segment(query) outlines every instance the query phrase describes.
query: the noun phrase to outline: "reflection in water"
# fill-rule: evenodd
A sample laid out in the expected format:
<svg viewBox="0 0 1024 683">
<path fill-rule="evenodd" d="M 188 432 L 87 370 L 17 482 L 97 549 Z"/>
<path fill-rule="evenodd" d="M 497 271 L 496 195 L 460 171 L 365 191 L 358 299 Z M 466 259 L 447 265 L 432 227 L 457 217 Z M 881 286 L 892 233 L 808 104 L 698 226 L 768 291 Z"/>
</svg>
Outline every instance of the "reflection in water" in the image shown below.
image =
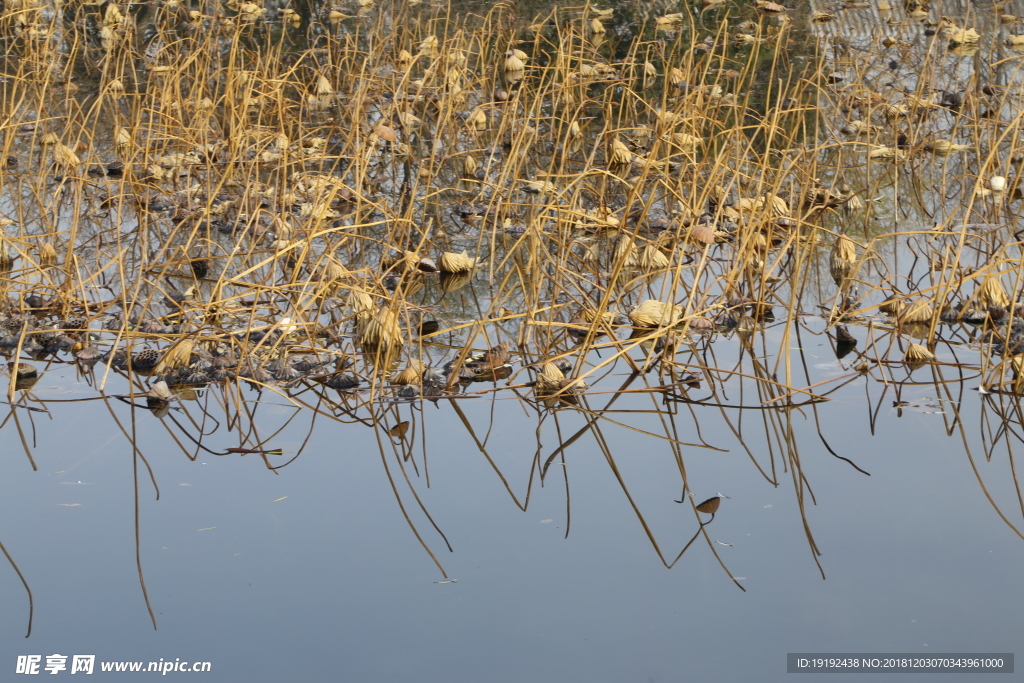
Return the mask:
<svg viewBox="0 0 1024 683">
<path fill-rule="evenodd" d="M 751 467 L 735 477 L 759 476 L 771 487 L 790 486 L 800 512 L 803 534 L 823 579 L 827 575 L 813 531 L 814 489 L 801 463 L 805 451 L 825 452 L 846 464 L 850 477 L 871 476 L 857 461 L 871 441 L 828 432 L 819 421 L 820 411 L 851 411 L 850 402 L 867 402 L 866 426 L 873 434 L 878 420 L 911 412 L 933 415 L 942 420 L 946 435 L 960 440 L 979 487 L 1001 519 L 1019 536 L 1015 509 L 1023 511 L 1012 449 L 1024 426 L 1017 398 L 994 385 L 998 370 L 959 360 L 956 353 L 970 352 L 961 341 L 944 341 L 945 357 L 913 369 L 909 363 L 885 360 L 901 342 L 894 328 L 870 320 L 862 346 L 836 362 L 808 352 L 809 348 L 839 350 L 819 319 L 760 324 L 753 335 L 681 334 L 657 347 L 651 334 L 622 338 L 621 332 L 589 347 L 588 389 L 567 401 L 531 395 L 542 374 L 505 343 L 490 353 L 491 361 L 518 365 L 510 377 L 488 382 L 459 381 L 435 396 L 401 398 L 401 371 L 379 386 L 340 390 L 327 387 L 322 377 L 289 382 L 287 386 L 231 383 L 170 392 L 164 383 L 113 369 L 129 391 L 113 395 L 99 388 L 102 369 L 49 358 L 40 375 L 68 381 L 78 376 L 83 397 L 49 398 L 60 386 L 19 388 L 1 427 L 14 431 L 33 470 L 41 420 L 50 420 L 57 404 L 102 402 L 113 428 L 134 445 L 137 506 L 160 497 L 160 484 L 138 439 L 140 430 L 166 434 L 158 441 L 192 461 L 207 457 L 253 459 L 275 475 L 304 456 L 313 433 L 329 420 L 351 429 L 371 429 L 396 502 L 418 541 L 446 580 L 451 579 L 437 550 L 455 551 L 421 494 L 431 486 L 429 454 L 443 454 L 453 434 L 427 444 L 426 423 L 435 420 L 465 432 L 519 510 L 528 511 L 535 484 L 546 485 L 553 474 L 565 489 L 565 539 L 571 535 L 571 459 L 581 453 L 602 455 L 659 561 L 671 569 L 699 540 L 741 590 L 707 525 L 729 511 L 728 481 L 691 481 L 686 464 L 698 452 L 744 451 Z M 692 512 L 692 521 L 670 533 L 656 533 L 644 510 L 655 501 L 635 497 L 625 470 L 640 453 L 670 453 L 683 502 Z M 533 458 L 508 465 L 491 456 L 490 443 L 511 433 L 535 435 L 520 442 Z M 996 500 L 985 481 L 992 477 L 1012 477 L 1018 494 L 1015 501 Z M 965 402 L 980 400 L 978 430 L 970 429 L 960 415 Z M 980 468 L 978 460 L 996 463 L 1003 448 L 1007 455 L 1005 472 Z M 490 406 L 471 417 L 463 408 L 464 401 Z M 431 359 L 433 346 L 423 343 L 423 358 Z M 627 430 L 628 437 L 607 435 L 609 429 Z M 146 596 L 141 555 L 138 576 Z M 430 366 L 411 364 L 424 377 Z M 568 337 L 566 351 L 579 347 Z"/>
<path fill-rule="evenodd" d="M 35 473 L 44 453 L 74 414 L 89 416 L 80 442 L 132 455 L 135 572 L 153 627 L 163 606 L 146 585 L 147 516 L 161 499 L 161 463 L 221 461 L 283 479 L 323 454 L 355 458 L 370 444 L 402 519 L 447 586 L 451 553 L 462 551 L 432 487 L 474 498 L 475 488 L 495 483 L 518 511 L 536 510 L 540 487 L 559 492 L 563 540 L 573 538 L 573 500 L 604 489 L 590 465 L 601 462 L 651 563 L 677 572 L 714 562 L 731 594 L 748 593 L 728 551 L 743 540 L 714 536 L 759 490 L 785 489 L 817 574 L 828 576 L 816 513 L 829 502 L 815 491 L 822 479 L 856 492 L 895 465 L 876 456 L 897 438 L 882 429 L 897 420 L 906 442 L 943 432 L 943 451 L 965 459 L 990 507 L 1017 537 L 1024 508 L 1012 450 L 1024 432 L 1019 402 L 1024 375 L 1020 230 L 1019 56 L 1003 22 L 987 17 L 983 45 L 947 17 L 931 26 L 925 8 L 817 8 L 813 20 L 773 5 L 656 14 L 655 8 L 564 9 L 524 26 L 504 2 L 463 24 L 442 8 L 362 3 L 354 15 L 308 7 L 269 15 L 253 2 L 215 13 L 132 7 L 129 22 L 115 4 L 26 9 L 0 20 L 16 48 L 16 74 L 0 81 L 7 117 L 0 208 L 0 347 L 7 359 L 3 452 L 22 452 Z M 492 481 L 457 481 L 450 460 L 470 450 Z M 29 634 L 33 618 L 32 575 L 0 544 L 29 595 Z M 100 73 L 98 83 L 72 84 L 64 69 Z"/>
</svg>

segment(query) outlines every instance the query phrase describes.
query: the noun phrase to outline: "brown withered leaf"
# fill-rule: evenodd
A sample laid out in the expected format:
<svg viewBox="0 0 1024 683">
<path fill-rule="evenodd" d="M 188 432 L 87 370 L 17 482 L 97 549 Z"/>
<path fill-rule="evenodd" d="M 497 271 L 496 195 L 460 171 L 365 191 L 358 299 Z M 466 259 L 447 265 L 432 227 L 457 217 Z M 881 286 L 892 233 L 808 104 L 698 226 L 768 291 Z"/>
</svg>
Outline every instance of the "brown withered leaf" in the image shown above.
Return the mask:
<svg viewBox="0 0 1024 683">
<path fill-rule="evenodd" d="M 696 506 L 697 511 L 707 514 L 715 514 L 719 508 L 721 500 L 720 496 L 715 496 L 704 501 Z"/>
</svg>

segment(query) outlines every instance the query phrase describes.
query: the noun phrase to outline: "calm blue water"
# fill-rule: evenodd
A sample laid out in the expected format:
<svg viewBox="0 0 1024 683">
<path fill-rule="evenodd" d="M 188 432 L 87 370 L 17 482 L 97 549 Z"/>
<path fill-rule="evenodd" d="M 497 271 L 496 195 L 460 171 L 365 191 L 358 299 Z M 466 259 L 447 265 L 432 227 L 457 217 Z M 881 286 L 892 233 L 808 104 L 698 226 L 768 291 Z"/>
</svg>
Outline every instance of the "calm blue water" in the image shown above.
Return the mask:
<svg viewBox="0 0 1024 683">
<path fill-rule="evenodd" d="M 822 431 L 834 449 L 872 474 L 866 478 L 823 448 L 808 407 L 790 414 L 801 466 L 818 502 L 806 501 L 806 513 L 827 579 L 821 580 L 804 532 L 791 474 L 776 451 L 777 488 L 760 476 L 714 406 L 697 408 L 704 439 L 728 452 L 683 448 L 691 488 L 698 500 L 721 492 L 727 496 L 707 533 L 742 590 L 738 589 L 700 538 L 672 571 L 664 568 L 593 436 L 585 436 L 556 458 L 542 489 L 536 478 L 526 512 L 519 509 L 448 404 L 424 407 L 430 488 L 425 486 L 421 449 L 413 449 L 421 476 L 405 465 L 425 505 L 454 548 L 450 554 L 413 500 L 392 453 L 387 460 L 406 509 L 455 584 L 447 582 L 415 539 L 392 493 L 372 428 L 318 419 L 304 454 L 275 475 L 256 454 L 186 458 L 157 418 L 140 409 L 136 416 L 140 448 L 153 468 L 162 498 L 139 470 L 141 556 L 158 630 L 147 615 L 135 565 L 132 449 L 102 402 L 50 404 L 52 419 L 35 412 L 37 472 L 32 471 L 13 423 L 0 428 L 0 537 L 33 588 L 36 607 L 32 638 L 25 639 L 28 600 L 9 565 L 0 564 L 3 681 L 13 679 L 17 654 L 95 654 L 98 660 L 195 660 L 212 662 L 202 680 L 501 681 L 563 681 L 784 680 L 787 652 L 1013 652 L 1024 624 L 1015 600 L 1024 544 L 998 517 L 976 482 L 959 433 L 947 438 L 939 408 L 906 408 L 900 418 L 886 396 L 871 437 L 862 378 L 818 409 Z M 665 441 L 610 425 L 601 429 L 627 486 L 669 560 L 698 529 L 691 507 L 671 502 L 680 495 L 679 471 Z M 488 451 L 521 501 L 526 495 L 538 421 L 513 401 L 486 398 L 459 402 L 481 439 L 494 415 Z M 967 390 L 962 408 L 969 443 L 988 490 L 1018 527 L 1021 518 L 1004 449 L 987 462 L 979 447 L 979 395 Z M 761 412 L 743 411 L 742 438 L 763 467 L 771 469 Z M 277 464 L 294 453 L 309 431 L 308 410 L 270 443 L 287 454 L 267 457 Z M 70 398 L 74 375 L 49 371 L 34 390 L 38 397 Z M 294 413 L 280 398 L 264 395 L 258 423 L 268 433 Z M 638 427 L 663 433 L 656 415 L 613 416 Z M 558 444 L 551 417 L 542 429 L 542 461 Z M 581 415 L 562 410 L 558 419 L 566 437 L 584 424 Z M 937 394 L 934 386 L 907 387 L 901 397 L 911 403 Z M 677 418 L 681 440 L 698 441 L 684 405 Z M 203 443 L 216 450 L 238 444 L 223 428 Z M 820 348 L 818 381 L 838 371 Z M 95 680 L 142 680 L 146 675 L 96 672 Z M 112 400 L 110 409 L 130 429 L 130 408 Z M 616 408 L 652 409 L 650 398 L 617 402 Z M 571 529 L 567 538 L 565 468 L 569 482 Z M 18 414 L 31 445 L 28 413 Z M 875 402 L 883 387 L 870 383 Z M 943 680 L 978 680 L 952 674 Z"/>
</svg>

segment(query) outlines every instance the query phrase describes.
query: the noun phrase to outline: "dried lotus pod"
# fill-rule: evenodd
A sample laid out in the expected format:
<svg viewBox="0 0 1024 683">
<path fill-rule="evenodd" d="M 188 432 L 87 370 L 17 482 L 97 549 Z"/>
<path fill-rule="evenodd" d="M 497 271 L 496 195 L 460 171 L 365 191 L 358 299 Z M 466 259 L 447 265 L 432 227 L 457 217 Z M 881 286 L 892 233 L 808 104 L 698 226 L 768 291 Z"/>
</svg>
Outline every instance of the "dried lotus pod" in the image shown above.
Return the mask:
<svg viewBox="0 0 1024 683">
<path fill-rule="evenodd" d="M 839 284 L 850 275 L 857 257 L 854 241 L 844 234 L 841 234 L 836 240 L 830 255 L 830 272 L 837 285 Z"/>
<path fill-rule="evenodd" d="M 57 263 L 58 259 L 56 250 L 52 243 L 48 242 L 44 242 L 38 249 L 39 260 L 42 265 L 53 265 Z"/>
<path fill-rule="evenodd" d="M 373 316 L 374 310 L 374 303 L 372 297 L 364 291 L 360 290 L 350 290 L 348 297 L 348 304 L 352 309 L 355 316 L 358 327 L 362 327 L 366 325 Z"/>
<path fill-rule="evenodd" d="M 324 282 L 335 282 L 346 277 L 351 273 L 335 259 L 329 257 L 325 262 L 318 270 L 319 279 Z"/>
<path fill-rule="evenodd" d="M 679 323 L 683 313 L 682 306 L 662 302 L 654 299 L 643 301 L 627 315 L 635 326 L 643 328 L 672 327 Z"/>
<path fill-rule="evenodd" d="M 538 374 L 535 386 L 535 390 L 538 395 L 548 395 L 559 391 L 561 381 L 565 379 L 564 373 L 553 363 L 549 361 L 544 364 L 541 370 Z"/>
<path fill-rule="evenodd" d="M 617 138 L 612 138 L 611 147 L 608 156 L 608 165 L 629 165 L 633 160 L 633 154 L 625 144 Z"/>
<path fill-rule="evenodd" d="M 443 273 L 460 273 L 470 271 L 476 264 L 476 259 L 468 257 L 467 252 L 463 251 L 460 255 L 452 252 L 443 252 L 438 261 L 439 270 Z"/>
<path fill-rule="evenodd" d="M 525 64 L 522 59 L 513 53 L 509 53 L 506 57 L 503 67 L 505 72 L 514 73 L 519 73 L 523 72 L 525 68 Z"/>
<path fill-rule="evenodd" d="M 589 334 L 592 327 L 595 329 L 594 333 L 595 337 L 604 336 L 606 328 L 619 326 L 620 316 L 613 311 L 604 311 L 600 313 L 600 321 L 595 328 L 594 323 L 598 318 L 598 313 L 595 309 L 583 308 L 570 321 L 567 331 L 577 342 L 581 341 Z"/>
<path fill-rule="evenodd" d="M 403 48 L 399 52 L 396 58 L 396 64 L 402 67 L 405 67 L 411 64 L 413 60 L 413 55 L 407 50 Z"/>
<path fill-rule="evenodd" d="M 471 281 L 473 276 L 472 271 L 454 272 L 447 272 L 441 271 L 438 281 L 438 286 L 443 292 L 448 293 L 456 290 L 466 285 Z"/>
<path fill-rule="evenodd" d="M 333 95 L 334 93 L 334 89 L 328 79 L 321 74 L 318 77 L 312 89 L 316 96 L 321 98 Z"/>
<path fill-rule="evenodd" d="M 1017 354 L 1010 359 L 1010 363 L 1014 378 L 1014 392 L 1021 393 L 1024 388 L 1024 354 Z"/>
<path fill-rule="evenodd" d="M 154 367 L 155 374 L 162 374 L 171 369 L 183 367 L 187 367 L 190 363 L 194 342 L 193 338 L 182 338 L 167 348 L 163 355 Z"/>
<path fill-rule="evenodd" d="M 640 266 L 640 257 L 633 238 L 627 234 L 623 234 L 617 242 L 613 260 L 616 263 L 621 263 L 623 268 L 636 268 Z"/>
<path fill-rule="evenodd" d="M 404 369 L 391 377 L 390 383 L 396 385 L 407 385 L 418 384 L 421 380 L 423 373 L 426 368 L 425 364 L 419 359 L 411 358 Z"/>
<path fill-rule="evenodd" d="M 908 347 L 905 356 L 904 361 L 912 371 L 917 369 L 927 363 L 935 360 L 934 354 L 923 345 L 915 343 L 911 343 Z"/>
<path fill-rule="evenodd" d="M 382 305 L 379 309 L 370 316 L 363 332 L 361 341 L 364 346 L 369 348 L 396 347 L 402 345 L 402 333 L 398 313 L 386 305 Z"/>
<path fill-rule="evenodd" d="M 930 300 L 922 297 L 911 302 L 899 313 L 898 318 L 900 325 L 923 323 L 927 323 L 931 321 L 933 317 L 933 311 Z"/>
<path fill-rule="evenodd" d="M 488 122 L 487 111 L 480 107 L 476 107 L 473 111 L 466 119 L 466 122 L 469 127 L 478 131 L 486 130 Z"/>
<path fill-rule="evenodd" d="M 73 149 L 59 142 L 54 145 L 52 149 L 54 164 L 66 171 L 73 169 L 81 163 L 80 159 Z"/>
<path fill-rule="evenodd" d="M 978 306 L 983 308 L 992 307 L 1000 307 L 1004 308 L 1009 306 L 1009 298 L 1004 289 L 1000 280 L 996 277 L 991 276 L 986 278 L 978 288 L 975 294 L 975 300 Z"/>
<path fill-rule="evenodd" d="M 905 308 L 906 304 L 903 297 L 898 294 L 892 294 L 879 306 L 879 310 L 884 314 L 894 317 L 898 317 L 899 313 Z"/>
<path fill-rule="evenodd" d="M 640 258 L 640 268 L 645 272 L 649 273 L 668 269 L 670 266 L 670 260 L 660 249 L 653 245 L 648 245 L 641 251 Z"/>
<path fill-rule="evenodd" d="M 381 269 L 385 271 L 394 271 L 398 273 L 402 273 L 418 269 L 421 259 L 415 252 L 406 250 L 399 254 L 392 254 L 381 259 Z"/>
<path fill-rule="evenodd" d="M 148 398 L 153 398 L 159 400 L 168 401 L 172 399 L 172 394 L 166 381 L 161 380 L 153 384 L 146 396 Z"/>
<path fill-rule="evenodd" d="M 133 140 L 131 134 L 127 128 L 117 126 L 115 133 L 115 150 L 117 154 L 122 160 L 126 161 L 130 158 L 133 147 Z"/>
</svg>

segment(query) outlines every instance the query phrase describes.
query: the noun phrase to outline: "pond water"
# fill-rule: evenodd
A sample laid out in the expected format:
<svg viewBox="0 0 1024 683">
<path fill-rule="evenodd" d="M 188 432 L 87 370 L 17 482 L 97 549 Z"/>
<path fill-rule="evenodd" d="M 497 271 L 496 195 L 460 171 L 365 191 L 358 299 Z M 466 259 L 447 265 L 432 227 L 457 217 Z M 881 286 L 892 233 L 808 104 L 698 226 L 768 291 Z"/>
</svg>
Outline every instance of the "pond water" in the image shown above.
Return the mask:
<svg viewBox="0 0 1024 683">
<path fill-rule="evenodd" d="M 663 566 L 602 449 L 589 433 L 558 456 L 541 488 L 534 467 L 560 443 L 550 417 L 543 426 L 509 401 L 487 397 L 458 403 L 479 438 L 490 430 L 486 459 L 447 400 L 414 416 L 430 454 L 410 480 L 453 549 L 450 553 L 413 502 L 394 455 L 384 467 L 374 428 L 299 417 L 273 443 L 291 454 L 308 438 L 303 456 L 281 470 L 269 471 L 258 454 L 188 457 L 169 440 L 164 423 L 144 411 L 134 417 L 138 443 L 160 488 L 160 500 L 113 419 L 130 426 L 132 410 L 118 401 L 58 403 L 81 390 L 72 369 L 49 372 L 33 390 L 52 413 L 19 415 L 20 428 L 40 469 L 32 471 L 11 418 L 3 430 L 3 542 L 31 584 L 36 605 L 32 637 L 24 639 L 26 602 L 13 571 L 5 567 L 4 659 L 21 654 L 95 654 L 100 660 L 210 660 L 213 680 L 553 680 L 676 680 L 694 675 L 714 680 L 785 679 L 786 652 L 1013 652 L 1022 628 L 1014 584 L 1024 553 L 1020 539 L 998 516 L 977 480 L 1011 517 L 1016 495 L 1005 453 L 984 457 L 996 407 L 973 391 L 940 402 L 942 389 L 926 381 L 902 387 L 900 412 L 880 383 L 859 377 L 826 403 L 778 413 L 694 407 L 704 441 L 722 450 L 684 448 L 690 485 L 699 496 L 729 495 L 706 530 L 727 571 L 700 538 L 671 571 Z M 673 502 L 680 494 L 678 469 L 670 447 L 625 428 L 601 429 L 619 475 L 669 561 L 698 528 L 692 509 Z M 814 383 L 840 371 L 827 345 L 809 342 L 803 350 Z M 267 430 L 293 416 L 295 409 L 265 393 L 259 410 Z M 389 471 L 407 510 L 450 578 L 446 580 L 415 539 L 396 501 Z M 796 501 L 789 457 L 796 458 L 816 501 Z M 151 628 L 136 567 L 135 515 L 141 562 L 158 629 Z M 676 417 L 681 440 L 698 440 L 688 405 Z M 562 413 L 559 428 L 567 435 L 585 424 L 583 416 Z M 232 442 L 222 430 L 203 442 L 214 451 Z M 630 418 L 630 427 L 657 429 L 655 415 Z M 821 440 L 871 474 L 867 477 L 827 451 Z M 722 392 L 737 405 L 745 389 L 736 381 Z M 751 457 L 779 479 L 775 487 L 756 471 Z M 651 411 L 653 402 L 636 399 L 630 408 Z M 948 435 L 945 427 L 958 413 L 961 424 Z"/>
<path fill-rule="evenodd" d="M 209 672 L 166 674 L 215 681 L 677 681 L 787 680 L 787 653 L 1014 653 L 1024 628 L 1017 576 L 1024 563 L 1024 506 L 1014 460 L 1022 437 L 1019 350 L 1006 343 L 1020 296 L 1020 76 L 1009 3 L 1001 8 L 850 2 L 848 7 L 753 8 L 623 7 L 604 20 L 591 9 L 488 7 L 484 33 L 465 33 L 438 7 L 352 5 L 341 18 L 270 12 L 266 34 L 238 27 L 256 9 L 199 4 L 188 29 L 132 8 L 140 32 L 155 27 L 131 60 L 105 59 L 125 21 L 74 4 L 64 25 L 29 2 L 24 11 L 52 30 L 50 42 L 29 43 L 27 25 L 0 24 L 20 37 L 6 62 L 2 246 L 14 245 L 2 268 L 6 403 L 0 409 L 1 680 L 10 680 L 25 655 L 61 656 L 94 655 L 97 680 L 137 680 L 145 675 L 102 669 L 116 663 L 209 663 Z M 420 256 L 466 249 L 480 260 L 461 282 L 429 271 Z M 95 67 L 79 93 L 38 73 L 49 43 L 68 74 Z M 947 46 L 961 28 L 937 23 L 945 15 L 983 32 L 978 50 Z M 597 307 L 615 314 L 604 328 L 565 335 Z M 630 95 L 646 62 L 663 80 L 632 104 Z M 419 41 L 448 30 L 447 50 L 473 53 L 463 74 L 459 58 Z M 686 310 L 639 317 L 646 299 L 677 303 Z M 59 160 L 60 140 L 87 142 L 77 163 Z M 279 45 L 301 27 L 310 43 L 298 57 Z M 516 45 L 527 51 L 538 72 L 508 67 Z M 57 344 L 59 328 L 73 336 L 59 350 L 26 349 L 32 339 Z M 88 23 L 86 48 L 61 42 Z M 836 275 L 845 238 L 855 263 Z M 540 389 L 556 373 L 566 400 Z M 80 172 L 122 159 L 121 172 Z M 978 681 L 978 673 L 947 673 L 943 680 Z M 913 300 L 882 314 L 888 296 Z M 52 121 L 41 105 L 59 89 Z M 935 153 L 938 138 L 965 146 Z M 470 356 L 493 347 L 487 367 Z M 383 49 L 367 26 L 387 32 Z M 525 28 L 543 10 L 554 19 Z M 779 217 L 763 207 L 783 198 Z M 658 158 L 661 140 L 678 150 Z"/>
</svg>

